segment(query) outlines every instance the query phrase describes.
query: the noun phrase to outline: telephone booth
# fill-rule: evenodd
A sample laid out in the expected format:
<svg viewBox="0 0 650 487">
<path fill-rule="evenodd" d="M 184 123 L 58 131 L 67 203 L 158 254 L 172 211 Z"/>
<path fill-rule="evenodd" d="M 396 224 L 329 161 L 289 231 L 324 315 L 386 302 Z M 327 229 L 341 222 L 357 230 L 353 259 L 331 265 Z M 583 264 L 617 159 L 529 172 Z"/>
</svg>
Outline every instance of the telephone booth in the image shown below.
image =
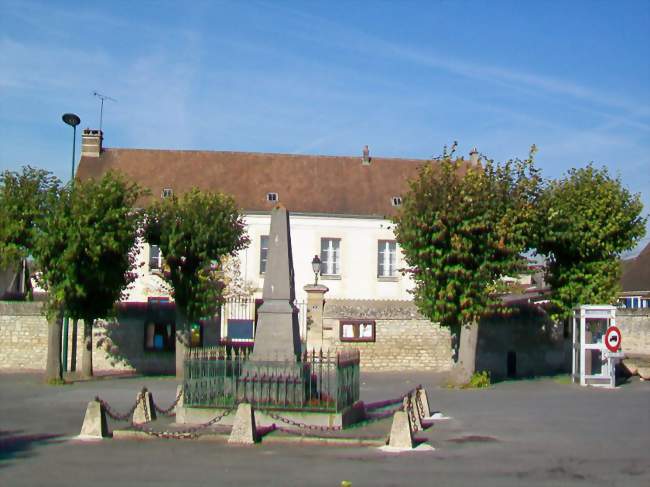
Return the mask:
<svg viewBox="0 0 650 487">
<path fill-rule="evenodd" d="M 618 343 L 619 347 L 607 347 L 606 342 L 606 337 L 611 340 L 607 330 L 616 329 L 616 307 L 607 305 L 584 305 L 574 309 L 573 330 L 572 378 L 574 383 L 580 382 L 582 386 L 591 386 L 611 388 L 615 388 L 615 366 L 624 355 L 620 349 L 620 335 Z M 610 349 L 616 348 L 616 352 Z"/>
</svg>

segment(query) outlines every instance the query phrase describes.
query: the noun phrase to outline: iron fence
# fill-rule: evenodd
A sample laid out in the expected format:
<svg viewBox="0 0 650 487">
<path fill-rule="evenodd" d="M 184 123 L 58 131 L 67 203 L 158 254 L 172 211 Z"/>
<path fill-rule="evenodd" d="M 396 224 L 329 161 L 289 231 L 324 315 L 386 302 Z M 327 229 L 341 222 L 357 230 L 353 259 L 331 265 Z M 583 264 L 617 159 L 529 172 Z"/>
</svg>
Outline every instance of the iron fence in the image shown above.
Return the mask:
<svg viewBox="0 0 650 487">
<path fill-rule="evenodd" d="M 225 300 L 221 306 L 220 311 L 220 323 L 221 331 L 220 335 L 226 341 L 233 343 L 239 343 L 243 345 L 252 345 L 259 307 L 263 304 L 263 300 L 250 297 L 233 297 Z M 307 302 L 294 301 L 293 305 L 298 315 L 299 326 L 301 342 L 305 344 L 308 330 L 307 325 Z"/>
<path fill-rule="evenodd" d="M 360 389 L 359 378 L 359 350 L 347 350 L 336 353 L 328 351 L 303 353 L 298 361 L 250 361 L 249 356 L 250 352 L 244 348 L 219 346 L 189 349 L 184 360 L 184 404 L 189 407 L 220 407 L 231 408 L 242 402 L 248 402 L 259 408 L 268 409 L 338 412 L 358 401 Z"/>
</svg>

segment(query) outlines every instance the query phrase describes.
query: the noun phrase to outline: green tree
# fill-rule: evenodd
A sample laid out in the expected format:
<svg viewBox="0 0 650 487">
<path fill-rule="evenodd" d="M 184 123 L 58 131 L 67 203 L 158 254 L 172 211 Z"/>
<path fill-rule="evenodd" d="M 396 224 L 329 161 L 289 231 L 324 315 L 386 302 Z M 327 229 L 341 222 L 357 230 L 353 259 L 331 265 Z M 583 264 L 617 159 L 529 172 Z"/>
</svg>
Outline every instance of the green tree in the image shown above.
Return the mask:
<svg viewBox="0 0 650 487">
<path fill-rule="evenodd" d="M 16 268 L 31 255 L 39 222 L 48 212 L 55 199 L 60 184 L 59 180 L 47 171 L 26 166 L 19 172 L 5 171 L 0 174 L 0 269 Z"/>
<path fill-rule="evenodd" d="M 548 257 L 547 279 L 553 290 L 551 301 L 554 308 L 553 315 L 554 319 L 565 319 L 571 316 L 572 308 L 581 304 L 614 303 L 620 286 L 620 272 L 619 257 L 622 252 L 632 249 L 644 234 L 646 219 L 640 215 L 643 208 L 639 194 L 631 194 L 622 184 L 619 177 L 611 177 L 606 168 L 598 169 L 589 164 L 586 168 L 571 169 L 565 177 L 549 184 L 542 196 L 537 250 Z"/>
<path fill-rule="evenodd" d="M 43 219 L 49 215 L 52 207 L 56 202 L 60 188 L 60 181 L 47 171 L 26 166 L 20 172 L 4 171 L 0 176 L 0 269 L 9 275 L 30 257 L 34 254 L 34 247 Z M 47 363 L 48 379 L 61 379 L 61 337 L 62 315 L 56 313 L 49 315 L 48 338 L 48 358 Z"/>
<path fill-rule="evenodd" d="M 36 241 L 34 254 L 42 270 L 41 280 L 48 292 L 48 313 L 52 316 L 66 315 L 75 320 L 84 319 L 84 344 L 82 356 L 82 373 L 86 376 L 92 376 L 92 326 L 95 320 L 110 314 L 115 303 L 135 277 L 135 246 L 138 228 L 139 213 L 133 209 L 137 199 L 142 193 L 137 185 L 125 182 L 120 176 L 110 172 L 100 179 L 78 182 L 61 190 L 59 196 L 48 217 L 44 220 Z M 52 371 L 47 371 L 46 375 L 51 379 Z"/>
<path fill-rule="evenodd" d="M 159 246 L 166 263 L 165 280 L 171 285 L 177 309 L 176 371 L 178 377 L 182 377 L 183 348 L 187 343 L 187 333 L 188 323 L 216 313 L 222 299 L 223 283 L 220 277 L 219 264 L 225 256 L 232 256 L 248 245 L 249 240 L 245 233 L 245 224 L 233 198 L 220 193 L 202 192 L 195 188 L 179 197 L 174 196 L 158 202 L 148 209 L 145 226 L 145 241 Z"/>
<path fill-rule="evenodd" d="M 453 151 L 444 153 L 440 159 L 422 167 L 417 178 L 412 181 L 401 211 L 396 218 L 396 235 L 415 282 L 414 297 L 419 310 L 431 320 L 460 331 L 458 358 L 453 381 L 465 384 L 474 372 L 479 318 L 501 304 L 497 291 L 500 276 L 517 274 L 521 269 L 521 253 L 527 249 L 534 222 L 541 181 L 538 171 L 533 165 L 534 145 L 527 160 L 513 160 L 500 164 L 486 159 L 483 164 L 473 165 L 453 158 Z"/>
</svg>

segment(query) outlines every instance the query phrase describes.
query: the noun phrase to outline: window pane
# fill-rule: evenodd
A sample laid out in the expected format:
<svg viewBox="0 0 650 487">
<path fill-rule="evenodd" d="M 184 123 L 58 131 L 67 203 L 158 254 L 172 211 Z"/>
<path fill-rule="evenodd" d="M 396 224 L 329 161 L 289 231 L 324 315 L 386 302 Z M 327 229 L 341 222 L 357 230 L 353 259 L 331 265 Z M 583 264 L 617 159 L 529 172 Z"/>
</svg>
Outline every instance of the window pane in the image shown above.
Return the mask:
<svg viewBox="0 0 650 487">
<path fill-rule="evenodd" d="M 260 236 L 260 274 L 266 273 L 266 267 L 268 256 L 268 242 L 269 236 Z"/>
<path fill-rule="evenodd" d="M 340 239 L 323 238 L 321 241 L 321 274 L 328 275 L 338 275 L 340 272 Z"/>
<path fill-rule="evenodd" d="M 378 243 L 378 252 L 377 256 L 378 262 L 378 277 L 392 277 L 396 275 L 396 241 L 380 240 Z"/>
<path fill-rule="evenodd" d="M 161 269 L 161 256 L 160 249 L 158 245 L 150 245 L 149 258 L 149 268 L 152 270 Z"/>
</svg>

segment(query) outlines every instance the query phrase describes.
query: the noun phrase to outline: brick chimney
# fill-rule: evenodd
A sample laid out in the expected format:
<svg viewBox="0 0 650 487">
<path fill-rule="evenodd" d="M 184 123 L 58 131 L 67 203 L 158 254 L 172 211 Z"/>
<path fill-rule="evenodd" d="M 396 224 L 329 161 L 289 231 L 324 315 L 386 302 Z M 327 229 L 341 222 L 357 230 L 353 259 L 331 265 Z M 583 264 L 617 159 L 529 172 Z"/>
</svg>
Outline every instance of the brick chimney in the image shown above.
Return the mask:
<svg viewBox="0 0 650 487">
<path fill-rule="evenodd" d="M 103 132 L 99 130 L 86 128 L 82 132 L 82 137 L 81 156 L 90 157 L 99 157 L 101 153 L 102 149 Z"/>
<path fill-rule="evenodd" d="M 479 163 L 479 153 L 476 148 L 473 148 L 470 152 L 469 154 L 470 158 L 470 164 L 473 165 L 478 165 Z"/>
<path fill-rule="evenodd" d="M 370 165 L 371 159 L 369 153 L 369 149 L 368 145 L 365 145 L 363 150 L 362 161 L 362 165 Z"/>
</svg>

